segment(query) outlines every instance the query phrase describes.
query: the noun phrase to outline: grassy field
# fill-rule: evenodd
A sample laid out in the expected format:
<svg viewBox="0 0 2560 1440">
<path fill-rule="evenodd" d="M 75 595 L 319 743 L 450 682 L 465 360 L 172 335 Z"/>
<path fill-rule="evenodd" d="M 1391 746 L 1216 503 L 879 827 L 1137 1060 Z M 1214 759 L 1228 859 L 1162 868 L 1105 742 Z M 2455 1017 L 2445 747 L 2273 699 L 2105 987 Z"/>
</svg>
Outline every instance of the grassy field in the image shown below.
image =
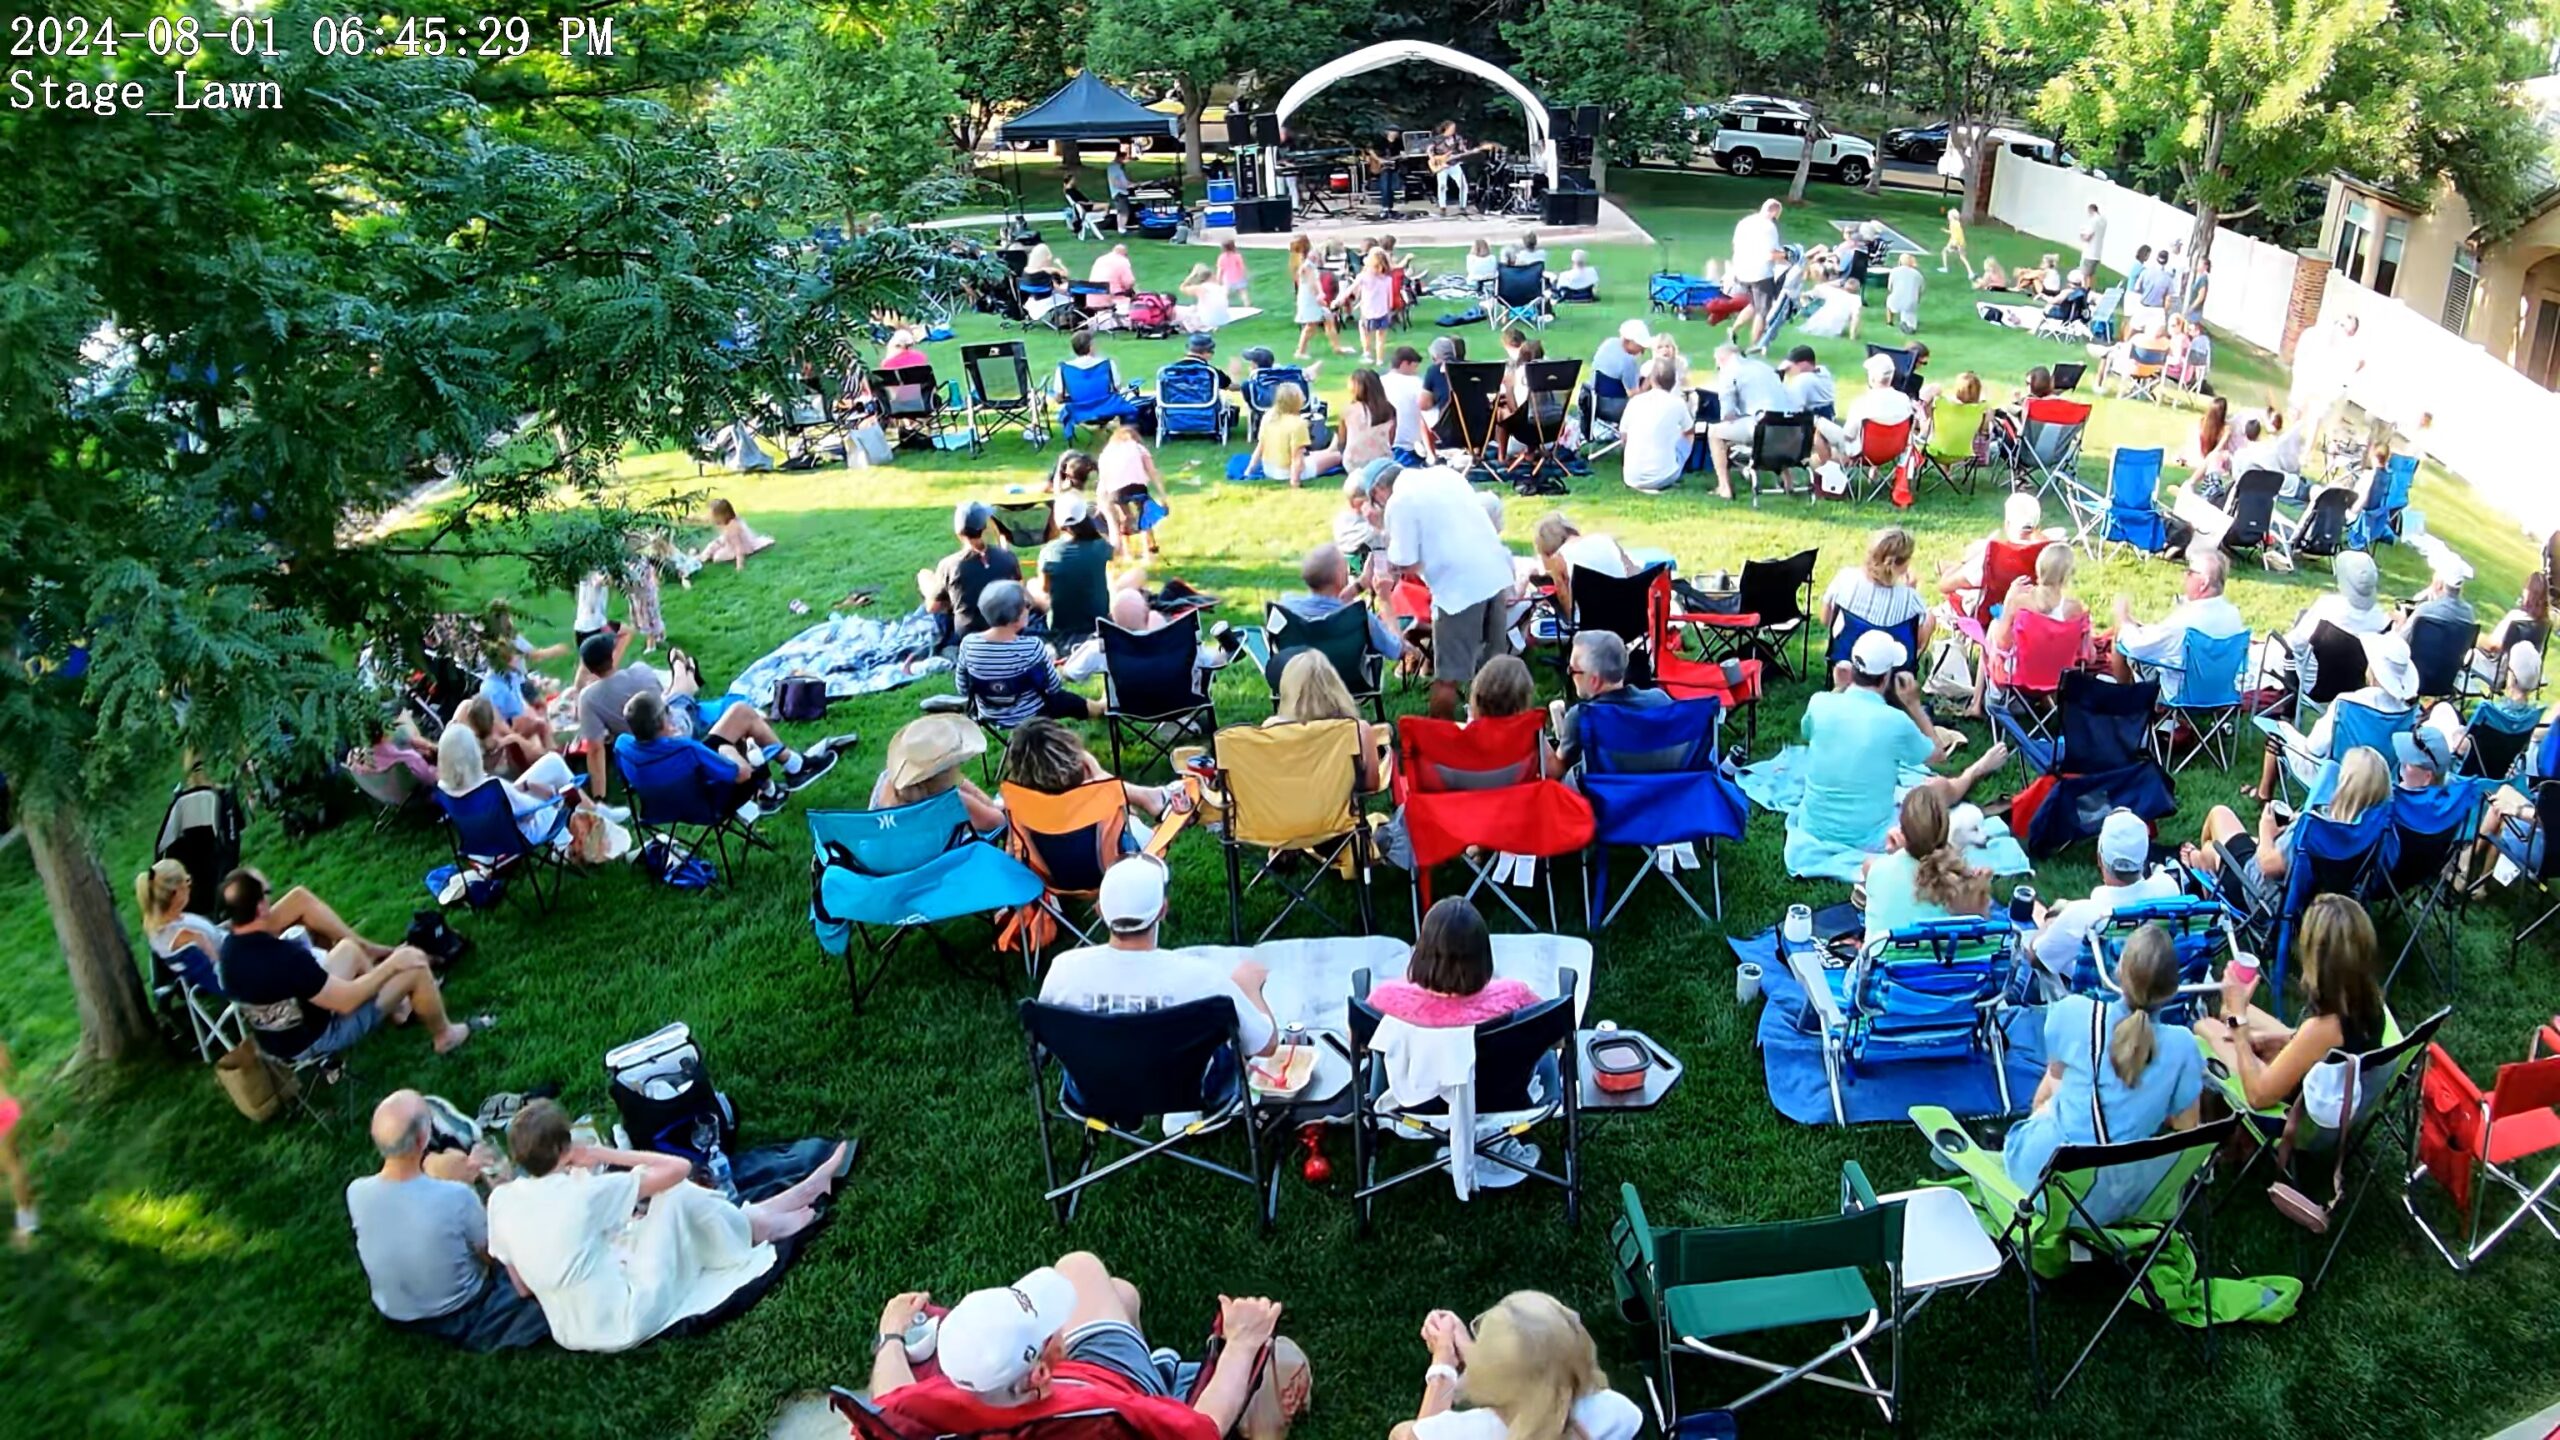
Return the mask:
<svg viewBox="0 0 2560 1440">
<path fill-rule="evenodd" d="M 1621 1180 L 1639 1181 L 1663 1223 L 1742 1222 L 1823 1212 L 1847 1158 L 1889 1188 L 1929 1173 L 1922 1146 L 1904 1129 L 1803 1130 L 1770 1111 L 1723 942 L 1663 897 L 1634 908 L 1599 944 L 1596 1010 L 1672 1045 L 1690 1071 L 1670 1105 L 1589 1127 L 1585 1225 L 1568 1232 L 1551 1193 L 1504 1194 L 1462 1209 L 1434 1185 L 1397 1194 L 1364 1240 L 1344 1199 L 1287 1180 L 1278 1235 L 1259 1237 L 1240 1191 L 1163 1166 L 1098 1192 L 1068 1235 L 1043 1206 L 1010 1002 L 917 957 L 856 1018 L 808 931 L 798 817 L 783 815 L 734 895 L 664 893 L 624 870 L 583 880 L 548 920 L 519 905 L 460 921 L 481 943 L 450 993 L 504 1024 L 447 1061 L 401 1031 L 362 1048 L 359 1105 L 400 1084 L 474 1103 L 486 1092 L 558 1083 L 574 1108 L 604 1111 L 603 1051 L 675 1018 L 691 1022 L 753 1139 L 856 1132 L 865 1152 L 833 1226 L 769 1300 L 717 1334 L 610 1359 L 547 1352 L 472 1360 L 389 1333 L 370 1312 L 338 1190 L 372 1163 L 359 1127 L 244 1126 L 204 1070 L 165 1065 L 78 1086 L 53 1080 L 77 1024 L 24 848 L 0 853 L 0 1027 L 32 1080 L 27 1143 L 45 1196 L 47 1234 L 32 1256 L 0 1255 L 0 1362 L 22 1414 L 86 1436 L 340 1435 L 754 1436 L 788 1395 L 862 1378 L 882 1298 L 910 1286 L 953 1297 L 1074 1247 L 1094 1248 L 1144 1290 L 1157 1340 L 1191 1345 L 1220 1292 L 1273 1294 L 1317 1364 L 1319 1405 L 1304 1434 L 1375 1437 L 1412 1410 L 1424 1357 L 1414 1327 L 1433 1306 L 1472 1313 L 1513 1287 L 1547 1288 L 1585 1311 L 1620 1386 L 1641 1394 L 1635 1342 L 1610 1315 L 1605 1236 Z M 2241 1432 L 2273 1438 L 2481 1434 L 2560 1395 L 2548 1320 L 2555 1251 L 2522 1234 L 2476 1278 L 2452 1277 L 2378 1196 L 2328 1285 L 2285 1327 L 2224 1334 L 2216 1369 L 2167 1327 L 2130 1315 L 2062 1402 L 2037 1412 L 2024 1379 L 2023 1289 L 2014 1277 L 1932 1308 L 1909 1331 L 1907 1398 L 1914 1433 L 1953 1436 Z M 979 458 L 904 459 L 892 469 L 698 481 L 680 456 L 635 458 L 631 483 L 722 492 L 779 543 L 741 574 L 716 569 L 666 596 L 670 630 L 717 681 L 805 626 L 787 607 L 875 583 L 897 604 L 913 572 L 946 551 L 952 502 L 1041 481 L 1049 458 L 1007 438 Z M 1332 493 L 1225 485 L 1205 444 L 1162 454 L 1175 500 L 1165 570 L 1224 597 L 1229 618 L 1253 618 L 1328 525 Z M 1880 511 L 1629 493 L 1608 460 L 1564 504 L 1585 525 L 1676 552 L 1692 572 L 1818 543 L 1827 572 L 1852 558 Z M 1774 187 L 1627 171 L 1621 198 L 1664 244 L 1599 252 L 1607 304 L 1559 320 L 1549 348 L 1582 358 L 1640 301 L 1646 271 L 1720 256 L 1737 214 Z M 446 843 L 425 826 L 373 837 L 360 824 L 299 842 L 259 823 L 247 851 L 274 878 L 311 885 L 378 936 L 398 933 Z M 2483 1075 L 2554 1009 L 2546 947 L 2514 978 L 2502 964 L 2511 902 L 2475 912 L 2450 1047 Z M 1980 326 L 1933 269 L 1924 330 L 1941 377 L 1970 367 L 2003 387 L 2061 348 Z M 2476 562 L 2484 611 L 2512 595 L 2531 547 L 2458 484 L 2430 473 L 2415 500 Z M 861 749 L 793 807 L 860 805 L 888 736 L 936 684 L 844 705 L 799 736 L 858 727 Z M 1756 931 L 1792 899 L 1840 897 L 1782 875 L 1778 821 L 1764 815 L 1724 862 L 1730 922 Z M 2286 1269 L 2291 1236 L 2256 1193 L 2224 1193 L 2214 1259 L 2228 1273 Z M 1749 1412 L 1749 1434 L 1857 1434 L 1875 1429 L 1874 1412 L 1800 1387 Z M 1220 869 L 1206 842 L 1186 842 L 1169 942 L 1224 940 Z M 1992 524 L 1999 498 L 1930 495 L 1907 517 L 1929 570 Z M 2081 572 L 2094 606 L 2119 591 L 2156 616 L 2179 583 L 2174 565 L 2119 557 Z M 100 820 L 117 884 L 146 862 L 161 791 L 144 784 Z M 2116 444 L 2177 443 L 2192 411 L 2102 403 L 2088 471 Z M 1222 338 L 1221 351 L 1289 340 L 1278 254 L 1253 256 L 1258 319 Z M 565 637 L 570 604 L 496 568 L 466 577 L 471 594 L 515 598 L 543 641 Z M 2323 581 L 2248 572 L 2234 596 L 2259 628 L 2286 623 Z M 1865 211 L 1863 197 L 1826 187 L 1788 218 L 1793 236 Z M 2273 364 L 2226 345 L 2219 378 L 2246 400 L 2279 381 Z M 2236 777 L 2190 771 L 2175 829 L 2234 796 Z M 2111 1297 L 2063 1286 L 2058 1334 L 2076 1346 Z M 1259 683 L 1237 675 L 1218 694 L 1230 722 L 1268 713 Z M 2046 893 L 2081 893 L 2092 877 L 2083 851 L 2037 877 Z M 1139 245 L 1142 280 L 1169 287 L 1192 256 Z M 1790 733 L 1805 692 L 1790 687 L 1768 701 L 1763 744 Z M 1687 1370 L 1684 1393 L 1696 1404 L 1743 1388 L 1735 1374 Z M 1177 344 L 1111 340 L 1126 371 L 1150 372 Z M 2015 262 L 2046 246 L 1986 229 L 1976 247 Z M 1513 501 L 1506 534 L 1521 549 L 1545 502 Z M 2391 594 L 2421 583 L 2402 549 L 2382 557 Z M 1917 233 L 1926 204 L 1887 196 L 1884 217 Z M 2395 998 L 2404 1015 L 2437 1004 L 2421 976 Z M 1854 391 L 1853 344 L 1824 350 Z M 1337 361 L 1319 383 L 1339 404 L 1349 366 Z M 1713 342 L 1693 325 L 1674 327 L 1694 357 Z M 1389 890 L 1379 911 L 1401 930 L 1402 897 Z"/>
</svg>

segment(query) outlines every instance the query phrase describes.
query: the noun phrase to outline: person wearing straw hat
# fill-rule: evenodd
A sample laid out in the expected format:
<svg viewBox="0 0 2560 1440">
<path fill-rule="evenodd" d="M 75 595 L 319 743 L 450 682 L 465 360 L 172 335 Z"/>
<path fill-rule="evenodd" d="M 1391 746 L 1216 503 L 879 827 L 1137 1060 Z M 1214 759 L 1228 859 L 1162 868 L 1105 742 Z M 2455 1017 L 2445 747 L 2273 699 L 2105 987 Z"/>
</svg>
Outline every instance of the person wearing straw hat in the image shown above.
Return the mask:
<svg viewBox="0 0 2560 1440">
<path fill-rule="evenodd" d="M 921 802 L 949 790 L 959 790 L 971 827 L 982 834 L 1003 829 L 1007 821 L 1002 806 L 984 793 L 965 773 L 965 767 L 986 752 L 985 733 L 963 716 L 945 713 L 922 716 L 903 727 L 891 740 L 883 767 L 868 800 L 872 809 L 887 809 Z"/>
</svg>

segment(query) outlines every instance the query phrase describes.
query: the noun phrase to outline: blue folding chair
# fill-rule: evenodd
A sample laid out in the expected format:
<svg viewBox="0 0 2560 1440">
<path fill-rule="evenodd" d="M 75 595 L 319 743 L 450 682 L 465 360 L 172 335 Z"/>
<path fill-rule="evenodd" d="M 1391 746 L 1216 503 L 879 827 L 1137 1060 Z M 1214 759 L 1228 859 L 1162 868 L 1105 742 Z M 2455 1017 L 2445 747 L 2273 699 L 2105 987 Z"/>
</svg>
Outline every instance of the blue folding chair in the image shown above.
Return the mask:
<svg viewBox="0 0 2560 1440">
<path fill-rule="evenodd" d="M 701 777 L 690 750 L 676 749 L 640 760 L 617 746 L 613 757 L 632 804 L 632 818 L 645 852 L 653 845 L 660 864 L 670 868 L 707 847 L 717 858 L 714 882 L 733 886 L 736 864 L 755 849 L 774 851 L 772 842 L 757 834 L 734 801 L 735 787 L 724 789 Z"/>
<path fill-rule="evenodd" d="M 2243 689 L 2252 652 L 2253 636 L 2245 631 L 2217 639 L 2189 629 L 2183 636 L 2178 666 L 2136 667 L 2144 671 L 2176 669 L 2182 681 L 2174 698 L 2163 689 L 2162 711 L 2183 723 L 2169 730 L 2153 730 L 2157 758 L 2175 774 L 2201 754 L 2213 757 L 2222 769 L 2230 769 L 2236 757 L 2239 726 L 2244 707 Z M 2178 742 L 2181 732 L 2190 737 L 2182 754 Z"/>
<path fill-rule="evenodd" d="M 2109 812 L 2122 807 L 2149 821 L 2163 818 L 2177 809 L 2174 779 L 2153 754 L 2150 738 L 2161 689 L 2156 681 L 2113 682 L 2088 671 L 2064 672 L 2056 700 L 2058 738 L 2043 739 L 2005 710 L 1994 711 L 1995 720 L 2027 770 L 2054 782 L 2036 804 L 2020 838 L 2031 857 L 2045 858 L 2080 840 L 2094 838 Z"/>
<path fill-rule="evenodd" d="M 503 781 L 494 775 L 458 797 L 438 787 L 435 797 L 448 822 L 456 866 L 466 871 L 476 867 L 502 877 L 512 869 L 524 872 L 538 911 L 547 913 L 560 894 L 569 867 L 561 840 L 566 835 L 572 807 L 564 802 L 557 806 L 551 823 L 539 837 L 528 838 L 519 825 Z M 582 786 L 585 776 L 575 777 Z"/>
<path fill-rule="evenodd" d="M 2373 480 L 2365 506 L 2358 512 L 2349 530 L 2348 547 L 2367 550 L 2382 544 L 2397 543 L 2402 537 L 2402 528 L 2419 459 L 2413 454 L 2393 454 L 2388 460 L 2383 474 Z"/>
<path fill-rule="evenodd" d="M 2483 701 L 2475 706 L 2466 727 L 2461 769 L 2464 774 L 2503 782 L 2516 775 L 2532 744 L 2533 737 L 2541 722 L 2541 707 L 2510 708 L 2494 701 Z"/>
<path fill-rule="evenodd" d="M 2005 1038 L 2000 1021 L 2017 964 L 2017 931 L 2006 915 L 1922 920 L 1866 946 L 1845 970 L 1825 971 L 1826 979 L 1838 976 L 1838 988 L 1815 1005 L 1822 1018 L 1825 1069 L 1836 1123 L 1846 1125 L 1845 1086 L 1854 1082 L 1858 1068 L 1904 1061 L 1945 1061 L 1987 1057 L 1995 1072 L 2003 1113 L 2012 1107 L 2005 1062 Z"/>
<path fill-rule="evenodd" d="M 2331 703 L 2328 714 L 2332 730 L 2326 757 L 2316 757 L 2287 746 L 2278 769 L 2279 783 L 2290 793 L 2308 795 L 2322 767 L 2358 748 L 2372 748 L 2387 758 L 2394 753 L 2394 737 L 2415 728 L 2423 717 L 2415 706 L 2387 710 L 2342 697 Z M 2282 735 L 2262 720 L 2261 725 L 2283 745 Z"/>
<path fill-rule="evenodd" d="M 1207 438 L 1224 445 L 1228 438 L 1233 412 L 1223 399 L 1220 373 L 1207 362 L 1187 357 L 1161 368 L 1156 377 L 1157 438 L 1161 441 L 1184 437 Z"/>
<path fill-rule="evenodd" d="M 2409 934 L 2385 981 L 2386 993 L 2432 923 L 2438 940 L 2424 951 L 2427 966 L 2441 993 L 2450 998 L 2459 987 L 2458 928 L 2465 904 L 2458 880 L 2459 863 L 2478 838 L 2488 795 L 2498 785 L 2483 778 L 2454 776 L 2422 791 L 2396 787 L 2390 802 L 2390 826 L 2374 868 L 2374 909 L 2394 908 L 2409 925 Z"/>
<path fill-rule="evenodd" d="M 1304 414 L 1311 425 L 1328 415 L 1328 408 L 1318 396 L 1304 369 L 1293 365 L 1273 365 L 1260 368 L 1247 377 L 1239 388 L 1248 414 L 1248 441 L 1258 438 L 1262 420 L 1270 409 L 1279 388 L 1284 384 L 1297 386 L 1305 403 Z"/>
<path fill-rule="evenodd" d="M 1840 612 L 1838 628 L 1830 636 L 1825 663 L 1833 665 L 1849 660 L 1856 644 L 1868 631 L 1882 631 L 1901 643 L 1906 653 L 1905 663 L 1898 668 L 1899 672 L 1916 674 L 1920 658 L 1917 637 L 1920 620 L 1918 616 L 1892 626 L 1875 625 L 1844 609 Z"/>
<path fill-rule="evenodd" d="M 2156 495 L 2164 464 L 2164 451 L 2157 447 L 2146 449 L 2115 449 L 2111 458 L 2103 536 L 2106 542 L 2127 544 L 2146 554 L 2159 554 L 2169 546 L 2166 520 L 2158 508 Z"/>
<path fill-rule="evenodd" d="M 956 955 L 940 927 L 951 921 L 982 915 L 993 925 L 1006 912 L 1039 901 L 1044 888 L 1038 875 L 995 843 L 972 832 L 961 794 L 953 789 L 909 805 L 869 811 L 813 811 L 807 816 L 813 843 L 810 919 L 822 951 L 845 958 L 852 1005 L 859 1012 L 902 940 L 920 931 L 950 963 Z M 876 962 L 866 980 L 860 967 L 864 954 Z"/>
<path fill-rule="evenodd" d="M 1064 442 L 1072 445 L 1077 425 L 1106 426 L 1125 420 L 1136 421 L 1143 417 L 1142 393 L 1135 383 L 1124 385 L 1119 381 L 1115 365 L 1107 361 L 1089 366 L 1061 364 L 1056 371 L 1056 385 L 1060 400 L 1058 418 Z"/>
<path fill-rule="evenodd" d="M 2262 951 L 2273 956 L 2270 993 L 2281 1007 L 2285 1002 L 2290 955 L 2295 931 L 2311 900 L 2322 893 L 2337 893 L 2361 900 L 2370 892 L 2375 868 L 2392 825 L 2390 805 L 2378 805 L 2352 821 L 2339 821 L 2317 810 L 2306 809 L 2293 820 L 2290 842 L 2293 852 L 2278 916 L 2251 916 L 2244 926 L 2256 934 L 2266 934 L 2272 921 L 2272 941 Z"/>
<path fill-rule="evenodd" d="M 1719 770 L 1721 701 L 1705 696 L 1653 709 L 1585 704 L 1575 713 L 1583 768 L 1581 787 L 1595 814 L 1593 861 L 1585 924 L 1595 932 L 1611 923 L 1650 873 L 1663 868 L 1653 857 L 1664 846 L 1703 845 L 1715 920 L 1721 920 L 1720 868 L 1716 847 L 1718 839 L 1742 839 L 1748 815 L 1747 797 Z M 1609 852 L 1612 845 L 1638 847 L 1642 853 L 1634 875 L 1614 903 L 1608 903 Z M 1674 871 L 1665 871 L 1668 885 L 1703 923 L 1712 920 Z"/>
<path fill-rule="evenodd" d="M 2074 979 L 2073 990 L 2116 1000 L 2124 996 L 2115 970 L 2125 945 L 2144 925 L 2157 925 L 2170 935 L 2180 963 L 2176 999 L 2161 1008 L 2159 1018 L 2182 1025 L 2203 1012 L 2206 998 L 2220 993 L 2220 973 L 2239 945 L 2228 907 L 2216 899 L 2188 894 L 2123 906 L 2090 932 L 2087 966 Z"/>
</svg>

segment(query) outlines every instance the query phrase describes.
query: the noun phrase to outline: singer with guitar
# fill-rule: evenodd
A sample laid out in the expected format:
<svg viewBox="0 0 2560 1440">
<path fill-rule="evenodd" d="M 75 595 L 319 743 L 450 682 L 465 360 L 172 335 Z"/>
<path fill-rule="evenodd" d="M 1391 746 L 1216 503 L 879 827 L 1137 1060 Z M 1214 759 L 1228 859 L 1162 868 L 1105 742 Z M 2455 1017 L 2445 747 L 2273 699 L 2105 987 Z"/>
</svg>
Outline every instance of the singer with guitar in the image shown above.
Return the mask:
<svg viewBox="0 0 2560 1440">
<path fill-rule="evenodd" d="M 1473 155 L 1496 148 L 1490 145 L 1470 147 L 1453 120 L 1442 122 L 1429 145 L 1428 165 L 1434 175 L 1438 206 L 1443 216 L 1451 212 L 1450 191 L 1456 190 L 1456 209 L 1462 211 L 1470 204 L 1469 184 L 1462 162 Z"/>
</svg>

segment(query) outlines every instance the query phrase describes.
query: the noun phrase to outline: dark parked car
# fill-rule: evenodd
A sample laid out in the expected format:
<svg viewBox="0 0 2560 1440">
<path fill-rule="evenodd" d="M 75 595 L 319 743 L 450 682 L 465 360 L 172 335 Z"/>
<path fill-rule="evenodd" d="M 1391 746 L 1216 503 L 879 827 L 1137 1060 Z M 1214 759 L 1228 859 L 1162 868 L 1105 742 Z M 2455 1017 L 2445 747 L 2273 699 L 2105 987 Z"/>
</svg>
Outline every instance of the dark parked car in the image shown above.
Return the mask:
<svg viewBox="0 0 2560 1440">
<path fill-rule="evenodd" d="M 1893 128 L 1886 131 L 1883 138 L 1883 149 L 1889 157 L 1927 164 L 1934 163 L 1945 153 L 1949 128 L 1945 121 L 1929 125 Z"/>
</svg>

